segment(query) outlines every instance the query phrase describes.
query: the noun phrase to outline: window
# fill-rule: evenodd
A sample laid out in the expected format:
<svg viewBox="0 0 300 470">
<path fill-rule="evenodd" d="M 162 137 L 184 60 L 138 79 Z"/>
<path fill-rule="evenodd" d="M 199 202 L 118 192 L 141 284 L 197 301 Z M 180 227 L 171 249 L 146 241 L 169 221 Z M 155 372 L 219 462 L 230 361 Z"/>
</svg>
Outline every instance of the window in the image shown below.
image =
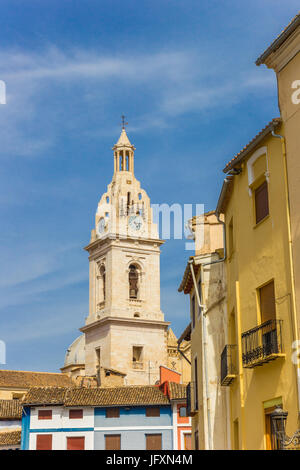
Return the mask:
<svg viewBox="0 0 300 470">
<path fill-rule="evenodd" d="M 51 420 L 52 418 L 52 410 L 38 410 L 38 420 Z"/>
<path fill-rule="evenodd" d="M 195 431 L 195 436 L 194 434 L 195 442 L 195 450 L 199 450 L 199 436 L 198 431 Z"/>
<path fill-rule="evenodd" d="M 192 327 L 195 328 L 195 295 L 193 295 L 191 299 L 191 303 L 192 319 Z"/>
<path fill-rule="evenodd" d="M 119 418 L 120 416 L 120 409 L 118 408 L 106 408 L 106 418 Z"/>
<path fill-rule="evenodd" d="M 146 417 L 159 417 L 160 415 L 160 408 L 158 407 L 147 407 L 146 410 Z"/>
<path fill-rule="evenodd" d="M 75 437 L 67 437 L 67 450 L 85 450 L 85 437 L 78 436 Z"/>
<path fill-rule="evenodd" d="M 95 349 L 96 357 L 96 367 L 97 371 L 100 371 L 101 363 L 101 348 L 99 347 Z"/>
<path fill-rule="evenodd" d="M 263 349 L 265 355 L 279 352 L 279 348 L 276 325 L 276 310 L 275 299 L 274 280 L 266 285 L 259 289 L 260 310 L 261 316 L 261 320 L 262 324 L 268 322 L 262 331 L 262 335 Z"/>
<path fill-rule="evenodd" d="M 184 433 L 184 450 L 192 450 L 192 437 L 191 433 Z"/>
<path fill-rule="evenodd" d="M 198 290 L 200 302 L 201 305 L 202 303 L 202 286 L 201 277 L 198 282 Z M 198 317 L 200 317 L 201 312 L 201 308 L 198 304 Z"/>
<path fill-rule="evenodd" d="M 271 282 L 260 288 L 259 291 L 260 310 L 261 316 L 261 322 L 263 323 L 269 320 L 275 320 L 276 318 L 275 292 L 274 285 L 274 281 Z"/>
<path fill-rule="evenodd" d="M 52 450 L 52 434 L 38 434 L 36 437 L 36 450 Z"/>
<path fill-rule="evenodd" d="M 233 229 L 233 218 L 231 218 L 228 228 L 228 253 L 229 257 L 232 256 L 234 250 L 234 246 Z"/>
<path fill-rule="evenodd" d="M 102 281 L 102 287 L 103 297 L 103 301 L 105 301 L 106 295 L 106 274 L 105 267 L 103 264 L 100 268 L 100 274 Z"/>
<path fill-rule="evenodd" d="M 121 435 L 113 434 L 111 435 L 105 435 L 105 450 L 121 450 Z"/>
<path fill-rule="evenodd" d="M 187 410 L 186 406 L 181 406 L 179 409 L 179 416 L 182 417 L 187 417 Z"/>
<path fill-rule="evenodd" d="M 162 448 L 162 434 L 146 434 L 146 450 L 161 450 Z"/>
<path fill-rule="evenodd" d="M 198 410 L 198 375 L 197 362 L 197 358 L 195 358 L 194 361 L 194 377 L 195 381 L 194 394 L 194 406 L 195 410 Z"/>
<path fill-rule="evenodd" d="M 127 214 L 131 213 L 130 212 L 130 204 L 131 196 L 130 192 L 127 192 Z"/>
<path fill-rule="evenodd" d="M 134 265 L 130 265 L 129 268 L 129 298 L 132 299 L 137 299 L 138 297 L 138 279 L 139 279 L 137 267 Z"/>
<path fill-rule="evenodd" d="M 275 410 L 276 406 L 271 406 L 273 407 L 266 408 L 264 409 L 265 421 L 265 428 L 266 446 L 266 450 L 276 450 L 280 449 L 280 444 L 275 436 L 272 424 L 271 413 Z"/>
<path fill-rule="evenodd" d="M 75 410 L 71 409 L 73 410 L 69 410 L 69 419 L 82 419 L 83 417 L 83 410 L 81 409 L 73 409 Z"/>
<path fill-rule="evenodd" d="M 134 369 L 143 369 L 143 347 L 141 346 L 133 346 L 132 351 L 132 365 Z"/>
<path fill-rule="evenodd" d="M 240 420 L 236 419 L 233 424 L 234 430 L 234 450 L 239 450 L 239 421 Z"/>
<path fill-rule="evenodd" d="M 263 184 L 258 187 L 255 191 L 255 206 L 256 224 L 258 223 L 266 217 L 269 213 L 268 189 L 268 186 L 266 180 Z"/>
</svg>

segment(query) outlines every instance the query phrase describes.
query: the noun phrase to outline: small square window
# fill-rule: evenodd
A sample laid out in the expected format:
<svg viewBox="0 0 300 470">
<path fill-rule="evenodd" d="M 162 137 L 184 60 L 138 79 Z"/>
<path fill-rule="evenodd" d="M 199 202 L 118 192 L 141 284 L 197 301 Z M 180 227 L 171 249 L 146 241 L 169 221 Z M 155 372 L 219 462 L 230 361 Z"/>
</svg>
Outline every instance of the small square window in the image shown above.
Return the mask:
<svg viewBox="0 0 300 470">
<path fill-rule="evenodd" d="M 43 420 L 41 419 L 47 420 L 51 420 L 52 418 L 52 410 L 38 410 L 38 420 Z"/>
<path fill-rule="evenodd" d="M 187 417 L 187 410 L 186 406 L 181 406 L 179 409 L 179 416 L 182 417 Z"/>
<path fill-rule="evenodd" d="M 106 418 L 119 418 L 120 416 L 120 409 L 118 408 L 106 408 Z"/>
<path fill-rule="evenodd" d="M 82 419 L 83 417 L 83 410 L 81 409 L 71 409 L 73 410 L 69 410 L 69 419 Z"/>
<path fill-rule="evenodd" d="M 158 407 L 147 407 L 146 410 L 146 417 L 159 417 L 160 415 L 160 408 Z"/>
</svg>

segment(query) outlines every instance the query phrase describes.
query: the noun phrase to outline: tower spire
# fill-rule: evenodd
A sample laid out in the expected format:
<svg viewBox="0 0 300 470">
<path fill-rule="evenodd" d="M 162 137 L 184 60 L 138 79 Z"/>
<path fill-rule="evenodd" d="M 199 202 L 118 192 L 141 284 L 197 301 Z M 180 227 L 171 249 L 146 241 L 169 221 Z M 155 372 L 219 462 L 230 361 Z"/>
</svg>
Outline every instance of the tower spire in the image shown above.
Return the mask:
<svg viewBox="0 0 300 470">
<path fill-rule="evenodd" d="M 114 153 L 114 173 L 122 171 L 127 171 L 133 173 L 134 171 L 134 152 L 135 148 L 130 142 L 127 135 L 125 127 L 128 123 L 124 121 L 126 116 L 122 115 L 122 130 L 119 138 L 117 142 L 113 147 Z"/>
</svg>

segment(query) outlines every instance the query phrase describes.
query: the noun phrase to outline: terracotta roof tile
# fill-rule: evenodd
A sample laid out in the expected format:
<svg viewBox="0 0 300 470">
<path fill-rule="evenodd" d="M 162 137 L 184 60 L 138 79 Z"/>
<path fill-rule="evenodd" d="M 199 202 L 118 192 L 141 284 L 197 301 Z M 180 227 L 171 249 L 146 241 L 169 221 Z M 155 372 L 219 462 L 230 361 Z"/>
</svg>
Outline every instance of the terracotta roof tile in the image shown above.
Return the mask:
<svg viewBox="0 0 300 470">
<path fill-rule="evenodd" d="M 98 388 L 90 389 L 82 388 L 69 390 L 66 396 L 65 406 L 78 406 L 82 405 L 103 406 L 112 406 L 117 405 L 121 406 L 130 405 L 165 405 L 169 404 L 168 398 L 155 386 L 123 386 L 125 387 L 103 388 Z"/>
<path fill-rule="evenodd" d="M 37 405 L 38 404 L 62 404 L 67 407 L 76 406 L 111 406 L 142 405 L 166 405 L 170 403 L 168 399 L 156 386 L 123 386 L 125 387 L 99 388 L 88 388 L 84 387 L 76 388 L 31 388 L 23 399 L 23 404 Z"/>
<path fill-rule="evenodd" d="M 14 419 L 21 419 L 22 415 L 22 407 L 19 400 L 0 400 L 0 420 L 3 419 L 7 420 Z"/>
<path fill-rule="evenodd" d="M 65 395 L 68 389 L 61 387 L 33 387 L 35 388 L 30 388 L 22 400 L 23 405 L 29 404 L 33 404 L 37 405 L 38 404 L 42 405 L 53 404 L 64 404 Z"/>
<path fill-rule="evenodd" d="M 21 430 L 15 430 L 11 431 L 1 431 L 0 434 L 0 446 L 16 445 L 20 445 L 21 441 Z"/>
<path fill-rule="evenodd" d="M 241 162 L 258 144 L 282 122 L 280 118 L 275 118 L 267 124 L 246 146 L 229 161 L 223 170 L 225 173 L 234 167 L 236 164 Z"/>
<path fill-rule="evenodd" d="M 59 373 L 37 372 L 26 371 L 8 370 L 0 370 L 0 387 L 5 387 L 27 389 L 31 387 L 38 386 L 53 386 L 68 387 L 72 386 L 72 379 L 65 374 Z"/>
<path fill-rule="evenodd" d="M 187 395 L 186 394 L 186 387 L 185 385 L 172 382 L 169 383 L 169 388 L 170 398 L 171 400 L 182 399 L 186 399 Z"/>
</svg>

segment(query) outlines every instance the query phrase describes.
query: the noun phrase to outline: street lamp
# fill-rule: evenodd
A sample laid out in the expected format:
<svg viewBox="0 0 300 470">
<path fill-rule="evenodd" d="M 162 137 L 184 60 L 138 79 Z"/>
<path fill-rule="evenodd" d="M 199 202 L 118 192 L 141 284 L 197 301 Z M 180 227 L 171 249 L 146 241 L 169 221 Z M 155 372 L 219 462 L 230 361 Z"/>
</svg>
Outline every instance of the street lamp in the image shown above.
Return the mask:
<svg viewBox="0 0 300 470">
<path fill-rule="evenodd" d="M 281 406 L 277 406 L 274 411 L 270 415 L 275 437 L 276 437 L 280 449 L 285 449 L 291 444 L 297 447 L 300 445 L 300 428 L 295 432 L 291 438 L 286 433 L 286 424 L 288 412 L 284 411 Z"/>
</svg>

